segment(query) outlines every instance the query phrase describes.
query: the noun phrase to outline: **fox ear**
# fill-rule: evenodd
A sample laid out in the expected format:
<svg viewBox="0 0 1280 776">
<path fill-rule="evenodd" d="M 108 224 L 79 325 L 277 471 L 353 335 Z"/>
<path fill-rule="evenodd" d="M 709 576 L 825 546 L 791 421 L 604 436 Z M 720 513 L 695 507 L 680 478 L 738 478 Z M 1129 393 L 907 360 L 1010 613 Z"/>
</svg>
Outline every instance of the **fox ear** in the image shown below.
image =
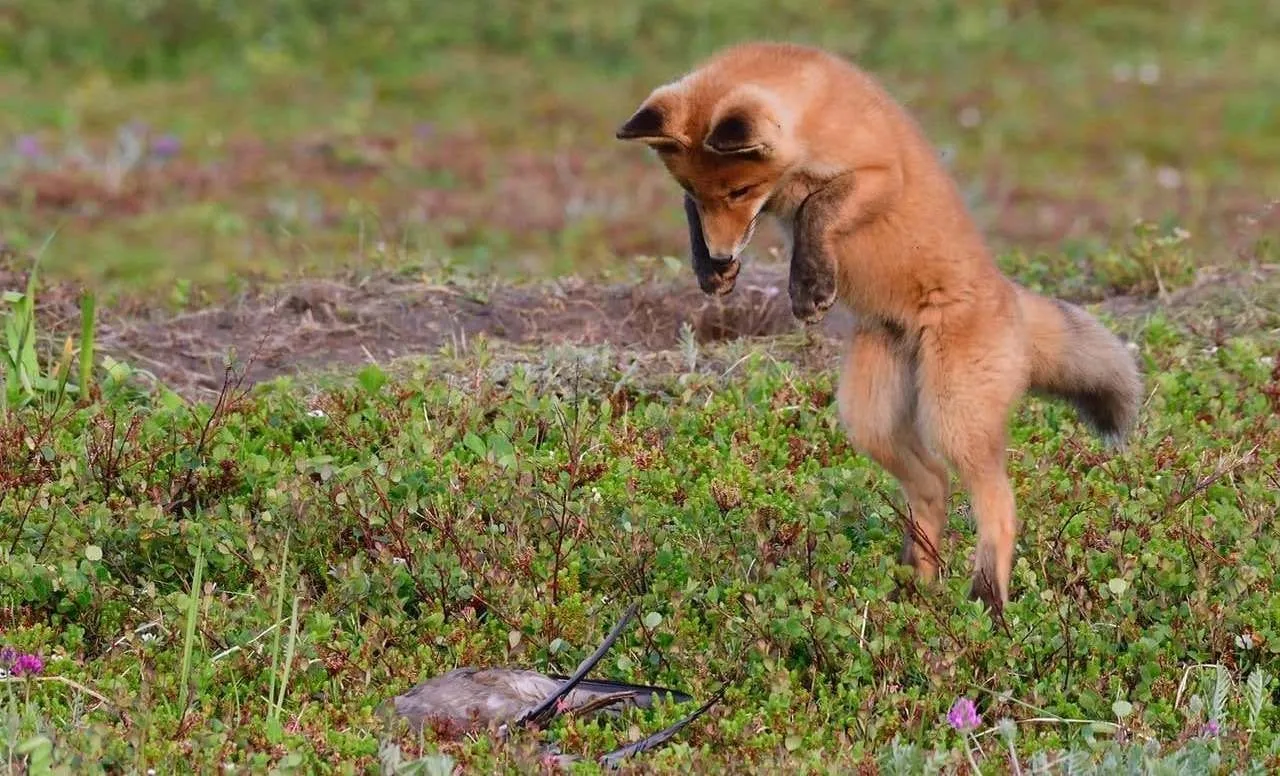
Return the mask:
<svg viewBox="0 0 1280 776">
<path fill-rule="evenodd" d="M 713 113 L 709 131 L 703 142 L 704 148 L 719 155 L 767 158 L 777 153 L 784 140 L 781 119 L 782 110 L 774 96 L 760 89 L 752 87 L 741 87 L 726 98 Z"/>
<path fill-rule="evenodd" d="M 681 116 L 678 99 L 664 88 L 655 91 L 641 106 L 615 133 L 616 139 L 642 142 L 661 152 L 683 150 L 691 145 L 689 139 L 677 130 Z"/>
<path fill-rule="evenodd" d="M 713 127 L 704 141 L 704 147 L 713 152 L 722 155 L 744 155 L 767 156 L 771 149 L 770 139 L 762 122 L 752 120 L 746 116 L 735 112 L 722 117 Z"/>
</svg>

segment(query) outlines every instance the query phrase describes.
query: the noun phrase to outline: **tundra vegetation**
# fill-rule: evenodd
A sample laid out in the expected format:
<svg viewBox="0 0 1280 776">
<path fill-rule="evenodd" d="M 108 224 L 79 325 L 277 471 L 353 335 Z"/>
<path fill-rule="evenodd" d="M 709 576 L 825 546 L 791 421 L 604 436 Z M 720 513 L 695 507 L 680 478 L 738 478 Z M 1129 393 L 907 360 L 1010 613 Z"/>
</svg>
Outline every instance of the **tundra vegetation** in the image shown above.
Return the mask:
<svg viewBox="0 0 1280 776">
<path fill-rule="evenodd" d="M 382 723 L 380 703 L 456 666 L 510 664 L 569 674 L 632 601 L 641 613 L 596 672 L 605 678 L 677 688 L 695 698 L 607 719 L 560 719 L 540 735 L 585 761 L 677 720 L 727 682 L 723 700 L 665 747 L 623 767 L 658 772 L 1265 773 L 1280 767 L 1280 533 L 1280 110 L 1280 12 L 1274 2 L 1181 0 L 1168 8 L 1096 1 L 639 1 L 615 8 L 586 2 L 386 3 L 13 0 L 0 9 L 0 354 L 0 707 L 0 759 L 9 773 L 524 772 L 539 767 L 537 736 L 460 738 Z M 1135 344 L 1149 388 L 1138 430 L 1122 452 L 1107 453 L 1064 405 L 1030 398 L 1014 414 L 1009 461 L 1023 523 L 1010 605 L 997 623 L 964 597 L 974 534 L 964 498 L 953 498 L 942 585 L 915 589 L 895 562 L 905 515 L 888 476 L 848 447 L 831 403 L 844 316 L 807 329 L 792 319 L 776 234 L 758 234 L 734 295 L 718 301 L 700 294 L 690 269 L 679 193 L 653 161 L 613 140 L 612 132 L 649 90 L 725 43 L 765 36 L 828 46 L 872 69 L 915 114 L 956 175 L 1004 270 L 1029 287 L 1083 304 Z"/>
</svg>

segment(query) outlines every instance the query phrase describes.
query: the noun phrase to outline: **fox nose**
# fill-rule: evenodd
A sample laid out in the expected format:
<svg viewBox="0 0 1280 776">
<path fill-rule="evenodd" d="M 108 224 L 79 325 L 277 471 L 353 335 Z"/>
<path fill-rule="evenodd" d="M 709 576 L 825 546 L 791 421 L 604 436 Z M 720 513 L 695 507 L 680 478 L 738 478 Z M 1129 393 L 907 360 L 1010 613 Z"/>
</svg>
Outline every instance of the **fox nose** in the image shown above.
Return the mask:
<svg viewBox="0 0 1280 776">
<path fill-rule="evenodd" d="M 726 263 L 730 262 L 736 258 L 739 251 L 739 245 L 736 243 L 721 243 L 717 241 L 706 240 L 705 242 L 710 259 L 719 263 Z"/>
</svg>

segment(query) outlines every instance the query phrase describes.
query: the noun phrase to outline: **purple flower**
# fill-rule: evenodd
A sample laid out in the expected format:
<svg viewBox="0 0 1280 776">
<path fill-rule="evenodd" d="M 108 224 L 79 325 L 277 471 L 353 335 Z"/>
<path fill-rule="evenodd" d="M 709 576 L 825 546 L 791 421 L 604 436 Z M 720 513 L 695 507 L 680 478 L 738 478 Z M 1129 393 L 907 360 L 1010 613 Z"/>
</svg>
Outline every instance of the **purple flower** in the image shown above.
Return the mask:
<svg viewBox="0 0 1280 776">
<path fill-rule="evenodd" d="M 966 732 L 979 726 L 981 719 L 977 712 L 975 704 L 969 699 L 964 696 L 956 700 L 947 716 L 949 724 L 957 731 Z"/>
<path fill-rule="evenodd" d="M 21 135 L 16 142 L 16 149 L 18 154 L 23 157 L 29 159 L 33 159 L 41 155 L 41 145 L 39 139 L 33 135 Z"/>
<path fill-rule="evenodd" d="M 1220 724 L 1215 720 L 1210 720 L 1202 726 L 1201 734 L 1206 737 L 1217 737 L 1220 733 Z"/>
<path fill-rule="evenodd" d="M 171 158 L 179 153 L 181 149 L 181 141 L 175 136 L 171 134 L 165 134 L 156 138 L 152 144 L 152 150 L 155 155 L 163 159 Z"/>
<path fill-rule="evenodd" d="M 10 647 L 0 648 L 0 668 L 4 668 L 6 669 L 13 665 L 18 656 L 17 651 Z"/>
<path fill-rule="evenodd" d="M 43 672 L 44 666 L 42 659 L 38 655 L 32 654 L 24 654 L 19 656 L 13 664 L 13 674 L 17 676 L 36 676 Z"/>
<path fill-rule="evenodd" d="M 435 125 L 429 122 L 425 122 L 417 125 L 414 132 L 415 136 L 420 140 L 425 140 L 435 136 Z"/>
</svg>

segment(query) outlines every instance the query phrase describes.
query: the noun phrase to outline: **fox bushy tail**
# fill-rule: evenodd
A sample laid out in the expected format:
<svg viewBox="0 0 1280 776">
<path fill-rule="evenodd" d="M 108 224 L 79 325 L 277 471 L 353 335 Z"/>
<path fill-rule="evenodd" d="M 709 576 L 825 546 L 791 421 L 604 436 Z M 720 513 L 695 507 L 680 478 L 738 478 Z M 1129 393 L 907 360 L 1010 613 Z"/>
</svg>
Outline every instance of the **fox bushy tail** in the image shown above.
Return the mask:
<svg viewBox="0 0 1280 776">
<path fill-rule="evenodd" d="M 1019 286 L 1019 301 L 1031 335 L 1031 391 L 1062 399 L 1074 405 L 1081 417 L 1109 445 L 1121 447 L 1136 423 L 1142 400 L 1143 382 L 1135 359 L 1121 339 L 1080 307 L 1061 300 L 1042 296 Z"/>
</svg>

